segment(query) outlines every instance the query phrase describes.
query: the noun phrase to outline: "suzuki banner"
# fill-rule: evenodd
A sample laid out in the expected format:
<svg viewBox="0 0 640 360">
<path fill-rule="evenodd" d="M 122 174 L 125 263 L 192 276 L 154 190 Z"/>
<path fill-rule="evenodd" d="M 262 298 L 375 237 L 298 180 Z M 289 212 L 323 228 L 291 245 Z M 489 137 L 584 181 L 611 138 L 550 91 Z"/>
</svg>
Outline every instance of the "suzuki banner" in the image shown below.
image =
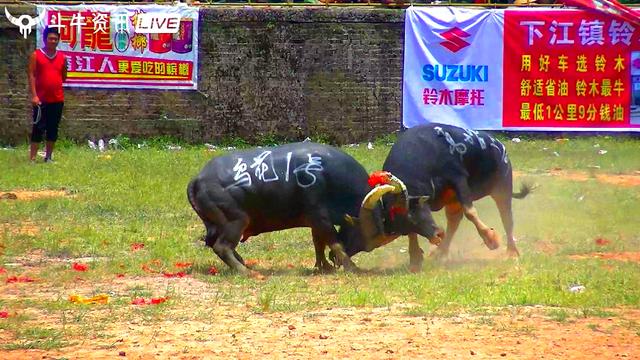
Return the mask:
<svg viewBox="0 0 640 360">
<path fill-rule="evenodd" d="M 186 6 L 128 5 L 81 5 L 75 6 L 37 5 L 38 13 L 44 20 L 38 24 L 37 35 L 37 44 L 42 44 L 42 34 L 45 26 L 58 28 L 60 39 L 58 49 L 68 57 L 68 76 L 65 86 L 76 87 L 113 88 L 190 89 L 197 89 L 198 9 Z"/>
<path fill-rule="evenodd" d="M 454 8 L 410 8 L 406 12 L 403 90 L 403 124 L 408 127 L 430 122 L 439 122 L 477 129 L 510 130 L 615 130 L 640 131 L 640 29 L 621 19 L 579 10 L 559 9 L 538 9 L 477 10 Z"/>
</svg>

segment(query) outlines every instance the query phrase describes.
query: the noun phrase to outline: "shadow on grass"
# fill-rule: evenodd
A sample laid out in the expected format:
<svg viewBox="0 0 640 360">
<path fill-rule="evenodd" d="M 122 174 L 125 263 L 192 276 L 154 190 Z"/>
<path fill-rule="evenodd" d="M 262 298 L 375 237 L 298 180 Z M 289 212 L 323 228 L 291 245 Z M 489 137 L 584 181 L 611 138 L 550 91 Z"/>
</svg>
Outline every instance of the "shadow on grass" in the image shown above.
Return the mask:
<svg viewBox="0 0 640 360">
<path fill-rule="evenodd" d="M 322 272 L 317 269 L 298 266 L 294 267 L 271 267 L 249 266 L 249 269 L 256 271 L 260 274 L 268 277 L 289 276 L 302 276 L 307 277 L 326 276 L 328 277 L 336 275 L 348 276 L 371 277 L 405 275 L 412 275 L 410 274 L 429 276 L 433 273 L 442 270 L 455 270 L 464 268 L 468 268 L 478 270 L 491 267 L 497 264 L 511 263 L 517 265 L 520 260 L 507 258 L 502 259 L 498 258 L 492 259 L 452 259 L 444 261 L 438 261 L 427 258 L 422 271 L 414 272 L 410 270 L 408 264 L 382 268 L 378 267 L 366 268 L 359 267 L 357 271 L 351 272 L 345 271 L 342 267 L 330 272 Z M 219 268 L 216 276 L 228 277 L 238 275 L 236 272 L 226 266 Z M 212 275 L 209 271 L 211 267 L 203 266 L 194 266 L 191 273 L 205 275 Z"/>
</svg>

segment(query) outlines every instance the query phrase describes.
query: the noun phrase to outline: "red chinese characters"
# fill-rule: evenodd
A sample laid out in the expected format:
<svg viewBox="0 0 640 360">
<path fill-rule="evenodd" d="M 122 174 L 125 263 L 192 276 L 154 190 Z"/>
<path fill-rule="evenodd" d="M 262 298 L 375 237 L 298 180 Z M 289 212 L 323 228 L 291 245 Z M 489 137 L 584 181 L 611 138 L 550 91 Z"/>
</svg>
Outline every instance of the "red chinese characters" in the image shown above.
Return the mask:
<svg viewBox="0 0 640 360">
<path fill-rule="evenodd" d="M 464 106 L 485 106 L 485 100 L 484 89 L 455 89 L 453 90 L 445 88 L 441 89 L 429 88 L 423 88 L 423 104 L 428 105 Z"/>
<path fill-rule="evenodd" d="M 640 51 L 639 31 L 626 22 L 581 11 L 505 11 L 505 24 L 503 127 L 628 127 L 630 123 L 631 81 L 630 65 L 632 51 Z"/>
</svg>

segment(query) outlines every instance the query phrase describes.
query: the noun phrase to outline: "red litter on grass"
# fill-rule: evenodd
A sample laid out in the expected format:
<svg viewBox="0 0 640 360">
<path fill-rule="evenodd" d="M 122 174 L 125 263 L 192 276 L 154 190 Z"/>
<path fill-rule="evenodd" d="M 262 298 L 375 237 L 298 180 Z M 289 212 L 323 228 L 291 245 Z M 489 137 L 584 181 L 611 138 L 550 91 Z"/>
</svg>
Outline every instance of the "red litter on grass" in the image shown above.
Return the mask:
<svg viewBox="0 0 640 360">
<path fill-rule="evenodd" d="M 26 276 L 23 277 L 11 276 L 6 279 L 6 283 L 24 283 L 33 282 L 36 280 Z"/>
<path fill-rule="evenodd" d="M 132 300 L 131 304 L 136 305 L 145 305 L 146 303 L 145 299 L 143 298 L 136 298 Z"/>
<path fill-rule="evenodd" d="M 123 274 L 117 274 L 116 277 L 119 278 L 123 278 L 126 276 Z"/>
<path fill-rule="evenodd" d="M 248 259 L 246 260 L 245 261 L 245 266 L 250 267 L 257 265 L 259 261 L 256 259 Z"/>
<path fill-rule="evenodd" d="M 596 238 L 595 241 L 596 245 L 601 246 L 605 246 L 609 244 L 610 244 L 610 240 L 608 240 L 604 238 Z"/>
<path fill-rule="evenodd" d="M 175 265 L 175 267 L 180 268 L 188 268 L 192 266 L 192 263 L 188 262 L 176 262 Z"/>
<path fill-rule="evenodd" d="M 136 298 L 132 300 L 131 304 L 134 305 L 155 305 L 160 304 L 167 301 L 169 299 L 166 297 L 162 297 L 160 298 L 152 298 L 148 300 L 143 298 Z"/>
<path fill-rule="evenodd" d="M 218 273 L 218 271 L 216 267 L 215 266 L 211 266 L 209 270 L 208 269 L 208 274 L 213 275 L 217 275 Z"/>
<path fill-rule="evenodd" d="M 9 317 L 9 313 L 6 311 L 0 311 L 0 318 L 7 318 Z"/>
<path fill-rule="evenodd" d="M 157 270 L 153 268 L 157 268 L 161 267 L 161 263 L 160 260 L 156 259 L 154 259 L 148 263 L 144 264 L 141 266 L 143 271 L 150 273 L 160 273 L 160 270 Z M 153 265 L 153 267 L 151 266 L 149 265 Z"/>
<path fill-rule="evenodd" d="M 1 267 L 0 268 L 0 274 L 6 273 L 7 272 L 5 268 Z"/>
<path fill-rule="evenodd" d="M 188 275 L 184 272 L 171 273 L 165 272 L 164 272 L 163 275 L 164 277 L 171 278 L 176 278 L 174 277 L 181 278 L 186 276 Z"/>
<path fill-rule="evenodd" d="M 160 298 L 152 298 L 150 301 L 151 304 L 159 304 L 163 303 L 167 301 L 167 299 L 166 297 L 162 297 Z"/>
<path fill-rule="evenodd" d="M 73 270 L 83 272 L 87 271 L 89 268 L 88 264 L 78 263 L 74 262 L 72 266 Z"/>
<path fill-rule="evenodd" d="M 138 251 L 144 248 L 144 243 L 135 243 L 131 244 L 131 251 L 136 252 L 134 251 Z"/>
</svg>

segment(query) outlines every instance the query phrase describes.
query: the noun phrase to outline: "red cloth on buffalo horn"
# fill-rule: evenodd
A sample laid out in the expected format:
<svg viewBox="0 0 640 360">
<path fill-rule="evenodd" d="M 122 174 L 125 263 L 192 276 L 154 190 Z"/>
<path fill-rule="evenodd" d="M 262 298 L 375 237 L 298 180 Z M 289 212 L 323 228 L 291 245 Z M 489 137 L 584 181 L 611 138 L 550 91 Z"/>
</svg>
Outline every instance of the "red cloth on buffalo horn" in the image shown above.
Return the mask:
<svg viewBox="0 0 640 360">
<path fill-rule="evenodd" d="M 385 171 L 376 171 L 371 174 L 368 179 L 368 184 L 372 187 L 382 184 L 382 185 L 391 183 L 390 182 L 390 173 Z"/>
</svg>

